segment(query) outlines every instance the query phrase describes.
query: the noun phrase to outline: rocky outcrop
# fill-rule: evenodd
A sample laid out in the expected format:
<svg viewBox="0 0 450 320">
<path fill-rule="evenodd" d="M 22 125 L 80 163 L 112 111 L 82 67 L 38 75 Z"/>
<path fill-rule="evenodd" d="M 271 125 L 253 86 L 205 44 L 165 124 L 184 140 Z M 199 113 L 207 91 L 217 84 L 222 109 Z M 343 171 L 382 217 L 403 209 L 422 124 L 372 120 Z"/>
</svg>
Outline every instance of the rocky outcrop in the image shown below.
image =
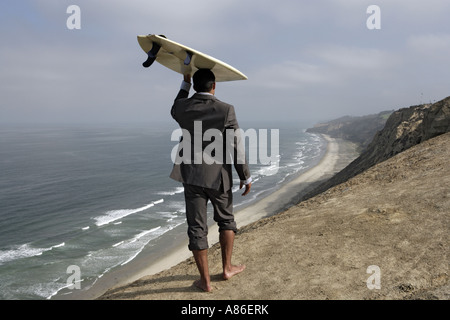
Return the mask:
<svg viewBox="0 0 450 320">
<path fill-rule="evenodd" d="M 442 134 L 450 131 L 450 97 L 446 98 L 433 104 L 420 105 L 400 109 L 391 114 L 382 130 L 376 133 L 372 141 L 357 159 L 356 159 L 332 178 L 319 186 L 314 190 L 303 197 L 302 201 L 322 192 L 355 176 L 376 164 L 386 160 L 399 153 L 415 145 Z"/>
<path fill-rule="evenodd" d="M 424 118 L 422 127 L 421 125 L 423 141 L 427 140 L 434 137 L 450 131 L 450 97 L 446 98 L 432 105 Z"/>
</svg>

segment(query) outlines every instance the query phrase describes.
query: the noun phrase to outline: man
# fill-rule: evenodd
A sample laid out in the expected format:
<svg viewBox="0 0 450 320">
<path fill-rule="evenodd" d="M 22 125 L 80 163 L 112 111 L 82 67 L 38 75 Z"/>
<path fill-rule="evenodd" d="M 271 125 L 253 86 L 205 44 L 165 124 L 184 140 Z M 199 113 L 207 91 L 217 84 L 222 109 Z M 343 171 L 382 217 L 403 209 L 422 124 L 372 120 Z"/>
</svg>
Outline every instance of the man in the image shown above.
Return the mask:
<svg viewBox="0 0 450 320">
<path fill-rule="evenodd" d="M 232 191 L 232 168 L 226 150 L 233 150 L 234 166 L 240 178 L 240 188 L 245 187 L 244 196 L 250 192 L 251 186 L 251 178 L 247 163 L 238 160 L 238 135 L 231 140 L 232 147 L 227 149 L 226 141 L 230 142 L 227 138 L 222 141 L 223 150 L 214 150 L 219 154 L 223 154 L 222 160 L 211 163 L 205 163 L 204 157 L 205 149 L 209 144 L 202 140 L 201 156 L 195 152 L 195 137 L 202 136 L 209 129 L 214 129 L 225 136 L 228 131 L 237 132 L 238 124 L 233 106 L 218 100 L 215 96 L 215 76 L 211 70 L 201 69 L 194 74 L 193 79 L 195 93 L 192 97 L 188 98 L 191 82 L 191 75 L 185 75 L 181 88 L 171 109 L 171 114 L 183 130 L 183 153 L 188 151 L 189 156 L 180 162 L 176 162 L 170 176 L 174 179 L 183 183 L 186 206 L 186 214 L 188 226 L 189 248 L 193 253 L 200 275 L 200 279 L 194 282 L 195 286 L 207 292 L 212 290 L 208 266 L 207 250 L 208 250 L 207 202 L 211 201 L 214 211 L 214 219 L 219 227 L 219 239 L 222 255 L 223 277 L 226 280 L 239 273 L 245 269 L 245 265 L 232 265 L 231 258 L 235 234 L 237 229 L 233 214 Z M 187 146 L 192 150 L 185 150 Z"/>
</svg>

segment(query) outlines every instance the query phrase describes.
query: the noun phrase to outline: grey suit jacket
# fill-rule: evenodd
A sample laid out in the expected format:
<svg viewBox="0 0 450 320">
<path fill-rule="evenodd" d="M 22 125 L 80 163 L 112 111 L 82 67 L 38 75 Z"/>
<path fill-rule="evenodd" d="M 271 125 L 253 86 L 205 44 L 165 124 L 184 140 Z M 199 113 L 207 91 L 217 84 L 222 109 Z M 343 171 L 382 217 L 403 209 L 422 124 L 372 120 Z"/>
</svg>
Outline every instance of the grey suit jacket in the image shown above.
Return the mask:
<svg viewBox="0 0 450 320">
<path fill-rule="evenodd" d="M 194 150 L 194 144 L 199 142 L 194 141 L 194 122 L 201 121 L 202 131 L 202 137 L 206 130 L 211 129 L 218 129 L 225 137 L 225 130 L 230 129 L 235 130 L 239 128 L 235 113 L 233 106 L 218 100 L 214 95 L 204 95 L 196 93 L 190 98 L 188 98 L 188 92 L 184 90 L 180 90 L 171 109 L 171 115 L 178 123 L 181 129 L 190 134 L 190 138 L 191 150 Z M 194 161 L 194 152 L 192 152 L 192 159 L 191 163 L 185 163 L 186 161 L 174 165 L 170 177 L 180 182 L 201 187 L 219 190 L 223 183 L 224 192 L 232 188 L 232 167 L 230 161 L 226 161 L 226 157 L 231 157 L 226 152 L 226 139 L 223 138 L 224 143 L 223 148 L 224 161 L 208 164 L 204 162 L 200 163 Z M 240 180 L 246 180 L 251 177 L 247 162 L 237 161 L 237 142 L 234 138 L 232 147 L 228 148 L 232 152 L 233 164 L 238 174 Z M 212 142 L 202 140 L 202 151 Z"/>
</svg>

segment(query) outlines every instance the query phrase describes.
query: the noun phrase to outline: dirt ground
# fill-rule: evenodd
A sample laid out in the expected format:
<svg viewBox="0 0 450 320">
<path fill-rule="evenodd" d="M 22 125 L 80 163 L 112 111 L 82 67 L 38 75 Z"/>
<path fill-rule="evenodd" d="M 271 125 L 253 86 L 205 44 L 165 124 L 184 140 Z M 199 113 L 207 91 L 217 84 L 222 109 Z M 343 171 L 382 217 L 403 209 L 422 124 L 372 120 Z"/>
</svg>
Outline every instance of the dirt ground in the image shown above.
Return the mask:
<svg viewBox="0 0 450 320">
<path fill-rule="evenodd" d="M 221 280 L 221 262 L 220 249 L 217 244 L 209 250 L 209 259 L 213 291 L 209 293 L 201 292 L 192 285 L 199 275 L 193 259 L 189 259 L 169 269 L 154 275 L 144 277 L 130 284 L 110 290 L 99 299 L 214 300 L 225 300 L 252 299 L 256 300 L 343 299 L 450 299 L 448 247 L 450 200 L 450 133 L 427 141 L 409 149 L 388 160 L 377 165 L 350 180 L 306 201 L 302 202 L 279 214 L 250 224 L 240 229 L 235 240 L 234 263 L 248 266 L 244 272 L 227 281 Z"/>
</svg>

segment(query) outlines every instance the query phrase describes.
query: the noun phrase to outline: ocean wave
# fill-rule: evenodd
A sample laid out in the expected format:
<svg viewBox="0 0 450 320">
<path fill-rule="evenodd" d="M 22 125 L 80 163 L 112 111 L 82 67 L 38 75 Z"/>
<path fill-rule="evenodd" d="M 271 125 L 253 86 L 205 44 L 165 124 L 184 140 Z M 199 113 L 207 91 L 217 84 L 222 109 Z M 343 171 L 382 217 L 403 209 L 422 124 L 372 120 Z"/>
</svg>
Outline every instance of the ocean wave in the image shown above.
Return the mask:
<svg viewBox="0 0 450 320">
<path fill-rule="evenodd" d="M 180 212 L 178 211 L 172 212 L 174 211 L 158 211 L 157 214 L 164 219 L 167 219 L 165 220 L 167 223 L 172 222 L 172 221 L 180 216 Z"/>
<path fill-rule="evenodd" d="M 181 201 L 172 201 L 166 205 L 166 206 L 172 210 L 177 213 L 184 214 L 185 212 L 185 203 L 184 199 Z"/>
<path fill-rule="evenodd" d="M 117 243 L 112 245 L 112 247 L 116 247 L 121 245 L 125 242 L 123 241 L 121 241 Z"/>
<path fill-rule="evenodd" d="M 50 283 L 43 287 L 42 288 L 42 284 L 36 285 L 30 288 L 30 291 L 35 294 L 44 297 L 48 300 L 49 300 L 54 296 L 58 294 L 61 291 L 67 288 L 71 288 L 74 284 L 74 283 L 67 283 L 64 285 L 60 285 L 58 281 L 54 281 L 53 283 Z M 84 281 L 84 279 L 80 279 L 82 280 L 75 281 L 75 283 L 80 283 Z M 50 295 L 47 293 L 52 292 Z"/>
<path fill-rule="evenodd" d="M 260 167 L 258 171 L 257 172 L 258 175 L 267 176 L 271 176 L 277 174 L 279 170 L 283 168 L 282 165 L 281 167 L 278 160 L 277 162 L 263 167 Z"/>
<path fill-rule="evenodd" d="M 27 258 L 35 256 L 39 256 L 46 252 L 54 249 L 55 248 L 63 247 L 65 244 L 64 242 L 47 248 L 35 248 L 28 244 L 19 245 L 13 249 L 0 251 L 0 265 L 7 262 L 19 259 Z"/>
<path fill-rule="evenodd" d="M 129 245 L 139 240 L 147 235 L 156 231 L 157 230 L 161 229 L 161 226 L 157 226 L 159 227 L 151 228 L 153 229 L 143 231 L 127 241 L 125 240 L 124 240 L 112 245 L 112 247 L 128 246 Z"/>
<path fill-rule="evenodd" d="M 91 251 L 80 260 L 74 263 L 83 268 L 83 274 L 84 278 L 78 281 L 85 281 L 87 288 L 92 286 L 113 268 L 127 264 L 137 257 L 148 244 L 151 241 L 181 224 L 182 222 L 164 227 L 159 226 L 146 230 L 142 231 L 128 239 L 122 240 L 108 247 L 103 248 L 96 251 Z M 48 299 L 50 299 L 69 286 L 67 283 L 59 281 L 54 281 L 57 288 L 43 292 L 33 292 Z"/>
<path fill-rule="evenodd" d="M 107 212 L 103 215 L 96 217 L 92 218 L 96 221 L 95 223 L 98 227 L 114 222 L 123 218 L 130 215 L 144 211 L 152 207 L 156 204 L 158 204 L 164 202 L 164 198 L 159 200 L 155 201 L 142 207 L 134 209 L 126 209 L 112 210 Z"/>
<path fill-rule="evenodd" d="M 162 195 L 173 195 L 184 192 L 184 187 L 176 187 L 175 190 L 171 191 L 164 191 L 158 192 L 155 194 Z"/>
<path fill-rule="evenodd" d="M 297 170 L 298 172 L 299 168 L 301 169 L 304 167 L 302 166 L 305 162 L 302 160 L 297 161 L 299 162 L 295 162 L 287 163 L 286 162 L 285 167 L 289 168 L 296 167 L 293 169 L 295 173 Z"/>
<path fill-rule="evenodd" d="M 160 226 L 153 228 L 149 230 L 144 231 L 135 236 L 130 242 L 131 243 L 135 242 L 148 234 L 160 229 L 162 227 Z"/>
<path fill-rule="evenodd" d="M 179 224 L 170 225 L 163 228 L 160 226 L 142 232 L 137 235 L 126 244 L 127 249 L 139 240 L 139 245 L 138 243 L 137 249 L 127 260 L 121 263 L 121 266 L 127 264 L 138 256 L 149 242 L 154 239 L 171 230 L 182 223 L 177 223 Z M 150 234 L 152 236 L 145 237 Z"/>
</svg>

